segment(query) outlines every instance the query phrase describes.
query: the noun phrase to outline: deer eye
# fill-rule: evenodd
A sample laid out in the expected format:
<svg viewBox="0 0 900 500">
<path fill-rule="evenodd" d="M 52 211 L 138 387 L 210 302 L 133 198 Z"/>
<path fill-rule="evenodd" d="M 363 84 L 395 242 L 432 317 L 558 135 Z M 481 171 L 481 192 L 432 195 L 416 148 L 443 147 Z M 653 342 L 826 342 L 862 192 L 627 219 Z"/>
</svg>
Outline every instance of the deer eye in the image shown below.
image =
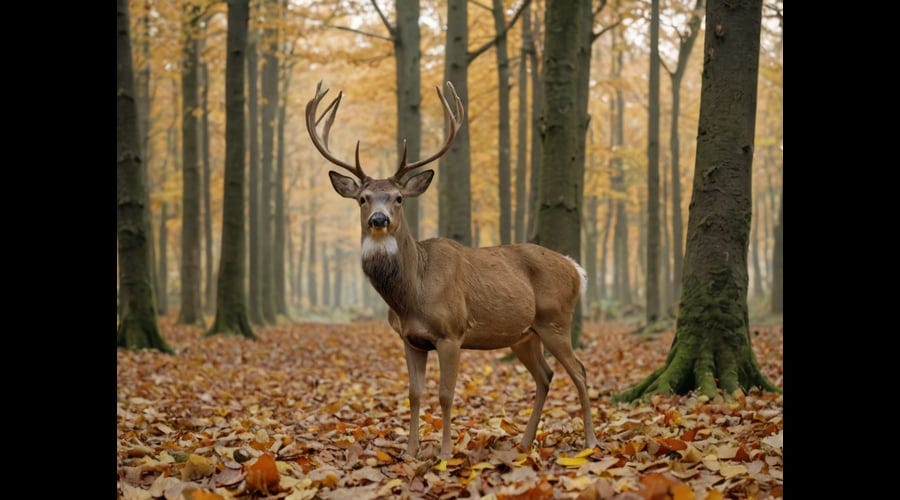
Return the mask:
<svg viewBox="0 0 900 500">
<path fill-rule="evenodd" d="M 358 201 L 359 201 L 360 206 L 362 206 L 366 204 L 366 198 L 364 197 L 360 197 Z"/>
<path fill-rule="evenodd" d="M 402 196 L 400 196 L 398 195 L 395 200 L 397 204 L 401 204 L 402 202 Z"/>
</svg>

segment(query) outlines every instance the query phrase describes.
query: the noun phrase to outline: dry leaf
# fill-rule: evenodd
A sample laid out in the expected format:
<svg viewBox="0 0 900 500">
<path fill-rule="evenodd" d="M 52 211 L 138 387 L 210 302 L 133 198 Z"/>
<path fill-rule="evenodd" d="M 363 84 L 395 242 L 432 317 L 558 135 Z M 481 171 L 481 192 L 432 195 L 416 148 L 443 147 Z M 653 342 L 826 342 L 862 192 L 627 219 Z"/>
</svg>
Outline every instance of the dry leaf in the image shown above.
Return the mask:
<svg viewBox="0 0 900 500">
<path fill-rule="evenodd" d="M 268 454 L 263 454 L 248 468 L 246 482 L 248 490 L 261 493 L 265 495 L 269 495 L 280 491 L 280 477 L 275 460 Z"/>
</svg>

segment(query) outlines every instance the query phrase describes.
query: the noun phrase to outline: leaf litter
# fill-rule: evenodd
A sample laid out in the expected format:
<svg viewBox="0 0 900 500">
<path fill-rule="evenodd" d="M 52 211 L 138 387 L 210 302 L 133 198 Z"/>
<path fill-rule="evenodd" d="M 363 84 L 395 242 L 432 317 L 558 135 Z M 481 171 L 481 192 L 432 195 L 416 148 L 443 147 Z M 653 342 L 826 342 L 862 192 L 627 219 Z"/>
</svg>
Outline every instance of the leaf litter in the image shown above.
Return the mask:
<svg viewBox="0 0 900 500">
<path fill-rule="evenodd" d="M 282 498 L 292 500 L 318 498 L 637 498 L 670 499 L 764 498 L 783 497 L 783 395 L 755 392 L 730 398 L 656 395 L 640 405 L 611 404 L 610 396 L 638 382 L 665 362 L 673 331 L 649 337 L 630 334 L 626 325 L 586 323 L 582 339 L 586 347 L 577 353 L 586 366 L 599 447 L 583 450 L 583 424 L 575 386 L 554 359 L 548 360 L 555 373 L 533 447 L 526 451 L 517 447 L 531 411 L 535 384 L 521 363 L 504 361 L 507 351 L 462 351 L 451 426 L 455 453 L 449 460 L 437 460 L 443 424 L 438 399 L 439 370 L 435 355 L 429 356 L 420 430 L 420 452 L 416 458 L 405 454 L 410 416 L 406 367 L 401 339 L 382 321 L 341 324 L 294 324 L 258 329 L 258 342 L 226 336 L 203 338 L 201 328 L 177 326 L 162 318 L 161 330 L 178 355 L 117 349 L 117 494 L 124 499 L 179 498 L 207 499 Z M 752 343 L 761 369 L 776 386 L 783 387 L 783 325 L 752 328 Z"/>
</svg>

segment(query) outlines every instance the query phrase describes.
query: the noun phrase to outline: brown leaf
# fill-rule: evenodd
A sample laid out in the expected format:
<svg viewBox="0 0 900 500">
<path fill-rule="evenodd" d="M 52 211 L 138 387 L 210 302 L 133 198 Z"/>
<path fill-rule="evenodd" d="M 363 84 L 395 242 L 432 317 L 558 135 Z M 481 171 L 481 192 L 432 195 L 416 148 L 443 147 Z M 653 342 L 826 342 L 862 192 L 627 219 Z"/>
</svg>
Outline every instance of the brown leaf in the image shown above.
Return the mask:
<svg viewBox="0 0 900 500">
<path fill-rule="evenodd" d="M 261 493 L 265 495 L 269 495 L 280 491 L 280 476 L 274 458 L 268 454 L 263 454 L 248 468 L 246 482 L 248 490 Z"/>
</svg>

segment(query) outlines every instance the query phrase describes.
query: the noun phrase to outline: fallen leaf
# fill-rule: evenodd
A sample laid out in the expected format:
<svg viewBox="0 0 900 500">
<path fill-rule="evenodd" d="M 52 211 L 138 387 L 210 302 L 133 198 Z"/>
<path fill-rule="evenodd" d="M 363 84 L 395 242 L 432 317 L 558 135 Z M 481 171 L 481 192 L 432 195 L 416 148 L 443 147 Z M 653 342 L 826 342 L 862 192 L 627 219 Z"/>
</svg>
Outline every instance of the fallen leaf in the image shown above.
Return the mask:
<svg viewBox="0 0 900 500">
<path fill-rule="evenodd" d="M 732 465 L 722 464 L 719 469 L 720 474 L 721 474 L 727 479 L 735 476 L 739 474 L 744 474 L 748 472 L 747 466 L 741 465 Z"/>
<path fill-rule="evenodd" d="M 274 458 L 268 454 L 263 454 L 248 468 L 246 482 L 248 490 L 261 493 L 265 495 L 269 495 L 280 491 L 280 478 Z"/>
<path fill-rule="evenodd" d="M 190 454 L 182 469 L 181 477 L 183 481 L 190 481 L 199 479 L 213 474 L 216 470 L 215 462 L 205 457 L 193 454 Z"/>
<path fill-rule="evenodd" d="M 377 460 L 381 462 L 388 463 L 393 461 L 393 458 L 388 454 L 380 450 L 376 450 L 376 456 Z"/>
<path fill-rule="evenodd" d="M 588 459 L 583 457 L 565 457 L 561 456 L 556 459 L 556 463 L 563 466 L 568 467 L 579 467 L 583 465 L 588 462 Z"/>
</svg>

